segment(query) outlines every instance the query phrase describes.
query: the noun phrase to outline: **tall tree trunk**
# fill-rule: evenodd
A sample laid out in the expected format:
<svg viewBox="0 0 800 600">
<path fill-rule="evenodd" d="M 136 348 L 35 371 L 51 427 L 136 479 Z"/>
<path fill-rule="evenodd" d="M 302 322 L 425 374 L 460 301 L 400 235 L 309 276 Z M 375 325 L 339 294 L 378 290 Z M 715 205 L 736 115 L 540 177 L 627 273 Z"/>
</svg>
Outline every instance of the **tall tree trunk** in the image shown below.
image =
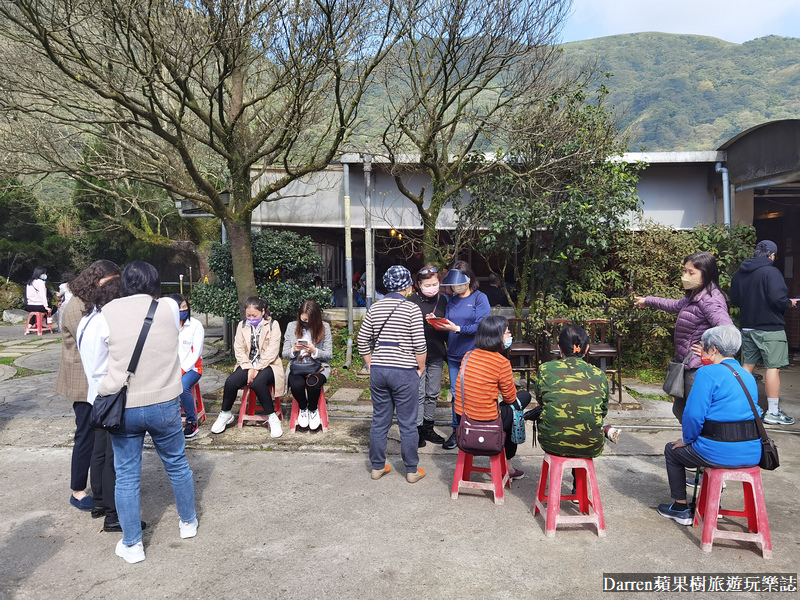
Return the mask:
<svg viewBox="0 0 800 600">
<path fill-rule="evenodd" d="M 442 258 L 442 253 L 439 245 L 436 226 L 436 221 L 439 213 L 432 215 L 430 210 L 420 212 L 423 226 L 422 241 L 424 262 L 427 264 L 438 264 Z"/>
<path fill-rule="evenodd" d="M 231 249 L 234 279 L 237 291 L 237 297 L 241 306 L 248 297 L 257 295 L 253 269 L 253 258 L 251 244 L 250 218 L 246 222 L 238 221 L 226 221 L 225 225 Z"/>
</svg>

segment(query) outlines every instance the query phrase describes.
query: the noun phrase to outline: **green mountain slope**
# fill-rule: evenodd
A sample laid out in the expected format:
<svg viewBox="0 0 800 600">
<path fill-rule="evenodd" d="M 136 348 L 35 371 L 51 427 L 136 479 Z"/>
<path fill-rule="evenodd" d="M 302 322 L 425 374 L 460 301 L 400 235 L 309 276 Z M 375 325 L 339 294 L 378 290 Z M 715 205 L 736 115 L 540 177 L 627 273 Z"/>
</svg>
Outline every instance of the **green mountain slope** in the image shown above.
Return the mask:
<svg viewBox="0 0 800 600">
<path fill-rule="evenodd" d="M 610 102 L 616 106 L 624 126 L 632 125 L 631 150 L 647 149 L 653 151 L 714 149 L 738 133 L 764 121 L 800 117 L 800 39 L 767 35 L 740 45 L 705 36 L 654 33 L 638 33 L 613 36 L 566 44 L 562 46 L 568 58 L 579 61 L 598 60 L 600 68 L 615 75 L 608 83 Z"/>
</svg>

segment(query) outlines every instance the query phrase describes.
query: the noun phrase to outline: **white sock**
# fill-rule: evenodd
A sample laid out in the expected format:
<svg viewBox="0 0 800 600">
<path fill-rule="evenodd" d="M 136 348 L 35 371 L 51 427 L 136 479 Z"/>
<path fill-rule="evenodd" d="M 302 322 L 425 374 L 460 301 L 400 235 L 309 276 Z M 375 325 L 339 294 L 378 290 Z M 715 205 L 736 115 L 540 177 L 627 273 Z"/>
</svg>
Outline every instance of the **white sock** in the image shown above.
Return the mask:
<svg viewBox="0 0 800 600">
<path fill-rule="evenodd" d="M 778 407 L 779 403 L 779 398 L 767 398 L 768 402 L 768 411 L 773 414 L 777 416 L 779 409 Z"/>
</svg>

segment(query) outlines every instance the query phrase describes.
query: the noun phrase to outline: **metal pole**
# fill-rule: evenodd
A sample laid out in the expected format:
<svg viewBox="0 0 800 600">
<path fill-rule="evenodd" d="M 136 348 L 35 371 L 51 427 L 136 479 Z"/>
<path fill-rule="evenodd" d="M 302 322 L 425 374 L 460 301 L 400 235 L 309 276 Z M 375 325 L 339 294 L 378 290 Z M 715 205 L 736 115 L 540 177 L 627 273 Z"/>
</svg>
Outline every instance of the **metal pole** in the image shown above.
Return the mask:
<svg viewBox="0 0 800 600">
<path fill-rule="evenodd" d="M 183 284 L 184 276 L 183 274 L 179 274 L 179 292 L 182 296 L 183 294 Z"/>
<path fill-rule="evenodd" d="M 373 242 L 371 212 L 371 155 L 366 151 L 363 156 L 364 164 L 365 208 L 365 243 L 366 265 L 365 269 L 366 273 L 366 309 L 371 307 L 374 291 L 373 254 Z"/>
<path fill-rule="evenodd" d="M 192 268 L 193 267 L 189 266 L 189 278 L 190 294 L 190 296 L 193 289 L 193 285 Z"/>
<path fill-rule="evenodd" d="M 345 163 L 343 167 L 344 191 L 345 231 L 345 263 L 347 294 L 347 321 L 348 331 L 346 361 L 344 367 L 349 369 L 352 361 L 353 331 L 353 295 L 352 282 L 353 274 L 352 251 L 351 212 L 351 202 L 349 184 L 349 165 Z"/>
</svg>

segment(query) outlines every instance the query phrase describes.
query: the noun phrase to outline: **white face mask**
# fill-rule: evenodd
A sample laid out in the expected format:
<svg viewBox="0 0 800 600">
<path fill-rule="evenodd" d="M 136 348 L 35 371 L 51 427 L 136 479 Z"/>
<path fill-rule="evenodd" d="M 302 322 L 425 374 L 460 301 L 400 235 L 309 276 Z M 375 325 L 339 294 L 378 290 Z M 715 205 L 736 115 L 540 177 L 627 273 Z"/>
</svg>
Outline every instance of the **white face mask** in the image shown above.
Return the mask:
<svg viewBox="0 0 800 600">
<path fill-rule="evenodd" d="M 44 281 L 45 280 L 47 279 L 47 275 L 46 274 L 42 274 L 40 277 L 40 279 Z"/>
<path fill-rule="evenodd" d="M 451 286 L 451 288 L 454 294 L 459 295 L 463 294 L 468 288 L 468 284 L 463 284 L 461 285 L 455 285 Z"/>
</svg>

